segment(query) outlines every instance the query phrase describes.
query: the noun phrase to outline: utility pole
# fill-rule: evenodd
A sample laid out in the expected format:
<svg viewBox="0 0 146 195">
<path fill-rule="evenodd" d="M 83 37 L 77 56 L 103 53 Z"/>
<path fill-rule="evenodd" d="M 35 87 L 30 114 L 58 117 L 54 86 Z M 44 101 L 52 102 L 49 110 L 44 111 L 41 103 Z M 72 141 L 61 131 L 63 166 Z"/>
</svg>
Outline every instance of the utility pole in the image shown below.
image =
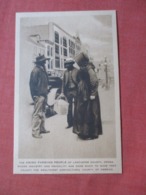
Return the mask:
<svg viewBox="0 0 146 195">
<path fill-rule="evenodd" d="M 105 88 L 108 89 L 109 88 L 108 77 L 108 69 L 107 58 L 105 57 L 104 65 L 105 67 Z"/>
</svg>

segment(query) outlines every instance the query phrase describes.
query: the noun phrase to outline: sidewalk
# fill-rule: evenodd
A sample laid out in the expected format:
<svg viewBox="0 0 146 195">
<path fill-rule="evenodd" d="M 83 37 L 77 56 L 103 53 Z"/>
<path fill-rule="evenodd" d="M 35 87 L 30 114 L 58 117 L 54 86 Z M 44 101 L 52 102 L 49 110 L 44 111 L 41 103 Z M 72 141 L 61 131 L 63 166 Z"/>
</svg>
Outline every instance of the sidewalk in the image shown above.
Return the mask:
<svg viewBox="0 0 146 195">
<path fill-rule="evenodd" d="M 72 128 L 66 130 L 65 127 L 67 126 L 66 117 L 65 115 L 56 115 L 47 119 L 46 120 L 46 129 L 52 131 L 48 134 L 43 134 L 43 139 L 36 139 L 31 136 L 31 127 L 23 132 L 23 140 L 21 137 L 21 143 L 19 148 L 20 150 L 19 155 L 20 153 L 20 158 L 49 158 L 47 159 L 56 158 L 108 158 L 115 157 L 116 153 L 115 142 L 115 137 L 114 114 L 114 104 L 113 89 L 111 89 L 106 91 L 99 87 L 99 92 L 101 107 L 101 111 L 103 130 L 103 135 L 99 136 L 99 138 L 94 140 L 80 140 L 77 135 L 72 133 Z"/>
</svg>

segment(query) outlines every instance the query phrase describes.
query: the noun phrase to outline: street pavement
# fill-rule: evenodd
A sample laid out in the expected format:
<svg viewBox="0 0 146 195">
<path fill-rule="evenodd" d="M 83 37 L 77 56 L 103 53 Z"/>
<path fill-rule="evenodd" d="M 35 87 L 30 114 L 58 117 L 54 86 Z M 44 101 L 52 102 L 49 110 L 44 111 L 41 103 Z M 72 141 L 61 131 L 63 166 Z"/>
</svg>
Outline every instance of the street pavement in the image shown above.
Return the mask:
<svg viewBox="0 0 146 195">
<path fill-rule="evenodd" d="M 98 139 L 90 140 L 83 140 L 79 139 L 77 135 L 72 133 L 72 128 L 66 129 L 67 124 L 66 115 L 56 115 L 52 117 L 46 119 L 46 123 L 45 125 L 47 130 L 50 130 L 50 133 L 46 134 L 42 134 L 43 138 L 41 139 L 37 139 L 32 137 L 31 123 L 31 115 L 33 110 L 33 106 L 27 105 L 24 106 L 24 112 L 26 112 L 24 119 L 21 124 L 21 130 L 19 131 L 18 142 L 19 158 L 30 159 L 60 159 L 91 158 L 112 158 L 116 157 L 116 141 L 115 118 L 115 110 L 114 91 L 114 87 L 109 88 L 111 89 L 106 90 L 103 88 L 99 87 L 99 92 L 101 107 L 101 112 L 103 131 L 103 135 L 100 135 Z"/>
</svg>

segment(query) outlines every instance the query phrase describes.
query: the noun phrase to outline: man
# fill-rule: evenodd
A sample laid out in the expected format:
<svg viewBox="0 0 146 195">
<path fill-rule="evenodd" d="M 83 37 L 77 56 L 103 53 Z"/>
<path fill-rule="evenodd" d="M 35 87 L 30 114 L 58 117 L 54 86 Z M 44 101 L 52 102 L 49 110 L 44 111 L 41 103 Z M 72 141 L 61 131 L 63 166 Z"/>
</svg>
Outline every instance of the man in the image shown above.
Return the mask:
<svg viewBox="0 0 146 195">
<path fill-rule="evenodd" d="M 65 95 L 67 98 L 69 105 L 68 109 L 67 120 L 68 126 L 65 128 L 69 128 L 73 126 L 73 103 L 75 103 L 77 94 L 77 87 L 79 80 L 78 73 L 78 69 L 73 66 L 75 62 L 72 58 L 68 58 L 67 60 L 66 58 L 65 64 L 65 68 L 67 69 L 64 73 L 62 89 L 62 93 L 61 96 Z"/>
<path fill-rule="evenodd" d="M 42 133 L 48 133 L 51 131 L 47 131 L 45 128 L 45 108 L 47 100 L 48 88 L 48 76 L 46 72 L 45 65 L 47 58 L 46 59 L 44 55 L 39 55 L 36 59 L 36 61 L 34 62 L 36 65 L 32 71 L 31 73 L 30 80 L 30 90 L 32 98 L 34 102 L 34 111 L 32 117 L 32 136 L 35 138 L 42 138 Z"/>
</svg>

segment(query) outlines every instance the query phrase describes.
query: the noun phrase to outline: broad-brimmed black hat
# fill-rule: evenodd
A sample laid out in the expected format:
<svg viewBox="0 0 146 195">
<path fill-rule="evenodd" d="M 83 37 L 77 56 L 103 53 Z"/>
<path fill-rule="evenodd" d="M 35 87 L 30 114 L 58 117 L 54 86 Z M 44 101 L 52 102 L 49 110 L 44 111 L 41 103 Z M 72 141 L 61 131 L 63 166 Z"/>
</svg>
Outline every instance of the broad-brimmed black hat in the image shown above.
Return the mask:
<svg viewBox="0 0 146 195">
<path fill-rule="evenodd" d="M 38 64 L 46 61 L 47 60 L 49 60 L 49 58 L 47 58 L 43 55 L 38 54 L 40 55 L 37 57 L 36 56 L 36 61 L 34 63 Z"/>
<path fill-rule="evenodd" d="M 89 60 L 89 58 L 87 54 L 83 52 L 82 52 L 76 56 L 75 59 L 76 63 L 81 67 L 82 66 L 86 66 L 88 64 Z"/>
</svg>

